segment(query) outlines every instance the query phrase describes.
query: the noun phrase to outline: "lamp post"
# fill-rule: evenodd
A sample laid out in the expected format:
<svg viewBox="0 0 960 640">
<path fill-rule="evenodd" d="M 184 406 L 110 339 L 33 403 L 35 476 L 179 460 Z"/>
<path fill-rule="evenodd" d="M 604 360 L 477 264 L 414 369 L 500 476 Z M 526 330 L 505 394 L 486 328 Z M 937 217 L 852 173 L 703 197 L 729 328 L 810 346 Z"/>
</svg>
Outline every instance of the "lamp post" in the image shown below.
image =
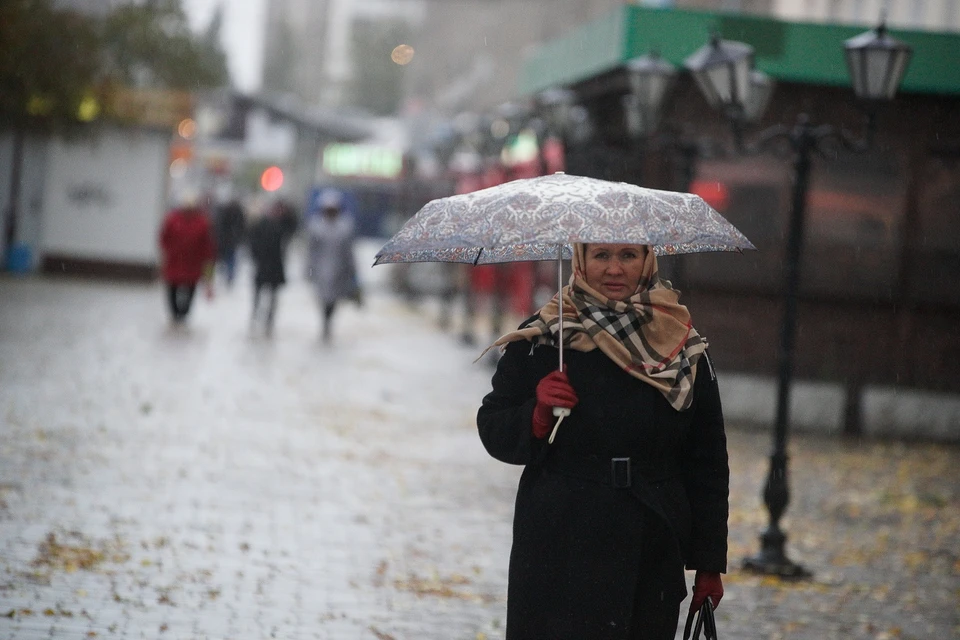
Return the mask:
<svg viewBox="0 0 960 640">
<path fill-rule="evenodd" d="M 630 90 L 623 98 L 623 103 L 627 129 L 628 133 L 636 139 L 650 135 L 656 129 L 661 117 L 663 102 L 675 83 L 677 70 L 674 66 L 662 58 L 656 50 L 632 59 L 625 64 Z"/>
<path fill-rule="evenodd" d="M 670 150 L 677 163 L 670 188 L 683 192 L 689 191 L 696 173 L 696 163 L 703 152 L 701 140 L 693 138 L 681 131 L 657 132 L 666 100 L 675 84 L 679 70 L 654 51 L 627 61 L 625 68 L 630 91 L 621 98 L 628 135 L 634 140 L 638 154 L 642 156 L 649 145 Z M 760 71 L 746 69 L 749 102 L 737 117 L 748 123 L 758 119 L 766 107 L 773 90 L 773 81 Z M 750 54 L 749 47 L 735 43 L 725 43 L 716 37 L 701 55 L 705 59 L 722 60 L 727 72 L 735 75 L 741 72 L 730 67 Z M 682 283 L 684 279 L 684 262 L 680 255 L 672 261 L 670 272 L 672 281 Z"/>
<path fill-rule="evenodd" d="M 678 72 L 676 67 L 661 57 L 656 50 L 629 60 L 624 64 L 629 90 L 621 99 L 625 126 L 637 155 L 641 160 L 633 177 L 637 184 L 644 184 L 645 159 L 646 153 L 651 144 L 656 148 L 666 148 L 671 150 L 671 160 L 679 159 L 679 172 L 676 165 L 671 167 L 673 175 L 668 187 L 683 192 L 688 192 L 695 173 L 696 161 L 700 154 L 699 143 L 681 133 L 663 133 L 656 135 L 667 97 L 675 85 Z M 669 266 L 663 272 L 669 274 L 670 281 L 675 284 L 683 281 L 683 264 L 679 256 L 669 262 Z"/>
<path fill-rule="evenodd" d="M 571 149 L 585 144 L 593 137 L 593 128 L 588 110 L 583 105 L 578 103 L 575 92 L 567 88 L 551 88 L 538 93 L 534 99 L 534 111 L 543 124 L 537 127 L 538 146 L 541 150 L 541 173 L 547 173 L 547 164 L 542 152 L 546 140 L 551 137 L 559 141 L 567 171 L 568 153 Z"/>
<path fill-rule="evenodd" d="M 801 114 L 792 128 L 777 125 L 761 133 L 757 142 L 749 151 L 760 151 L 774 140 L 783 139 L 789 142 L 794 156 L 794 174 L 783 280 L 784 305 L 778 359 L 778 391 L 773 445 L 768 476 L 763 491 L 764 502 L 769 513 L 769 526 L 760 534 L 760 554 L 745 560 L 744 568 L 755 572 L 797 578 L 811 575 L 803 567 L 789 560 L 785 552 L 786 535 L 779 525 L 789 502 L 787 441 L 789 421 L 789 397 L 793 365 L 798 289 L 800 280 L 804 225 L 812 152 L 817 151 L 824 140 L 835 139 L 852 152 L 866 151 L 871 144 L 877 103 L 893 99 L 903 77 L 911 52 L 910 47 L 890 37 L 882 24 L 878 29 L 845 41 L 845 49 L 854 90 L 867 108 L 867 129 L 865 139 L 855 139 L 844 130 L 828 125 L 814 126 L 806 114 Z M 732 122 L 738 149 L 743 149 L 741 130 L 750 110 L 755 108 L 748 86 L 753 59 L 752 49 L 745 44 L 719 40 L 715 35 L 710 43 L 685 61 L 710 105 L 724 111 Z"/>
<path fill-rule="evenodd" d="M 534 129 L 537 135 L 537 142 L 540 164 L 540 174 L 545 175 L 550 171 L 544 151 L 547 140 L 553 137 L 558 138 L 565 152 L 566 148 L 563 141 L 564 135 L 570 127 L 572 119 L 571 113 L 576 106 L 576 96 L 572 90 L 565 88 L 551 88 L 538 93 L 534 99 L 534 110 L 537 115 L 537 123 Z"/>
<path fill-rule="evenodd" d="M 633 143 L 637 156 L 643 159 L 650 141 L 660 122 L 665 99 L 675 84 L 677 73 L 677 68 L 665 60 L 655 50 L 627 61 L 625 65 L 629 90 L 621 99 L 626 130 Z M 686 191 L 692 178 L 693 167 L 696 155 L 695 143 L 679 135 L 658 136 L 659 146 L 666 146 L 678 152 L 684 166 L 683 172 L 684 176 L 683 184 L 676 186 L 681 191 Z M 640 185 L 643 181 L 643 164 L 642 161 L 633 179 Z"/>
<path fill-rule="evenodd" d="M 505 149 L 516 139 L 529 117 L 529 109 L 524 105 L 514 102 L 507 102 L 498 106 L 489 124 L 488 131 L 488 159 L 496 158 L 495 163 L 502 163 Z M 492 277 L 491 316 L 492 342 L 502 335 L 503 324 L 507 303 L 506 276 L 513 267 L 500 264 L 490 265 Z M 510 169 L 505 163 L 502 168 L 505 182 L 513 179 Z M 498 358 L 496 350 L 491 350 L 488 362 L 495 365 Z"/>
<path fill-rule="evenodd" d="M 458 179 L 457 188 L 461 187 L 461 182 L 466 181 L 473 189 L 479 184 L 483 170 L 483 162 L 482 153 L 484 142 L 481 117 L 476 113 L 467 111 L 455 116 L 452 123 L 456 143 L 450 157 L 449 166 Z M 474 329 L 477 301 L 472 285 L 469 265 L 455 265 L 456 279 L 459 295 L 463 302 L 463 317 L 460 340 L 464 345 L 471 346 L 475 344 Z"/>
<path fill-rule="evenodd" d="M 532 105 L 510 102 L 501 104 L 491 114 L 460 114 L 453 123 L 461 151 L 469 150 L 470 156 L 476 160 L 474 175 L 478 183 L 482 182 L 484 171 L 501 161 L 505 147 L 525 129 L 529 128 L 536 133 L 538 148 L 542 148 L 543 138 L 548 135 L 556 135 L 562 138 L 577 138 L 576 132 L 583 128 L 576 126 L 585 118 L 577 112 L 583 108 L 576 105 L 574 93 L 568 89 L 549 89 L 537 96 Z M 500 336 L 505 310 L 504 290 L 502 286 L 504 265 L 490 265 L 493 290 L 490 300 L 491 326 L 494 340 Z M 472 319 L 475 312 L 475 301 L 471 288 L 467 283 L 468 277 L 464 274 L 461 279 L 465 304 L 465 317 L 462 340 L 466 344 L 473 344 Z M 497 353 L 490 351 L 489 363 L 495 364 Z M 504 178 L 508 180 L 514 178 L 507 169 Z M 456 151 L 452 156 L 458 158 Z"/>
<path fill-rule="evenodd" d="M 754 65 L 754 48 L 744 43 L 720 39 L 719 34 L 714 34 L 709 43 L 701 48 L 685 60 L 685 67 L 691 72 L 698 87 L 711 107 L 722 111 L 733 124 L 735 140 L 738 149 L 742 148 L 742 132 L 747 93 L 749 89 L 750 75 Z"/>
<path fill-rule="evenodd" d="M 551 173 L 551 166 L 548 156 L 548 144 L 554 143 L 552 151 L 556 154 L 555 159 L 562 159 L 563 171 L 570 172 L 569 151 L 587 143 L 592 136 L 593 132 L 588 111 L 583 105 L 579 104 L 576 93 L 572 89 L 561 87 L 552 87 L 537 93 L 533 99 L 531 116 L 526 125 L 535 133 L 539 164 L 538 173 L 542 176 Z M 533 266 L 533 275 L 527 297 L 527 305 L 530 312 L 534 312 L 539 305 L 536 298 L 542 284 L 554 291 L 556 287 L 549 284 L 550 276 L 555 275 L 550 269 L 550 262 L 535 262 Z M 560 280 L 565 282 L 564 267 L 560 264 Z"/>
<path fill-rule="evenodd" d="M 666 98 L 675 83 L 677 69 L 654 51 L 628 61 L 625 66 L 630 90 L 622 99 L 628 135 L 644 145 L 657 130 Z M 734 115 L 737 123 L 753 123 L 762 115 L 772 94 L 774 82 L 761 71 L 747 69 L 745 76 L 747 80 L 745 101 L 741 107 L 739 103 L 724 108 L 722 100 L 716 99 L 716 105 Z M 714 36 L 713 42 L 694 56 L 723 63 L 725 72 L 736 78 L 743 74 L 735 66 L 749 60 L 749 46 L 723 41 Z M 681 157 L 681 178 L 678 190 L 687 191 L 695 174 L 695 163 L 701 152 L 699 143 L 679 134 L 670 134 L 656 139 L 661 145 L 675 149 Z M 718 96 L 718 90 L 712 87 L 708 89 L 710 96 Z M 698 84 L 702 85 L 705 80 L 699 79 Z"/>
</svg>

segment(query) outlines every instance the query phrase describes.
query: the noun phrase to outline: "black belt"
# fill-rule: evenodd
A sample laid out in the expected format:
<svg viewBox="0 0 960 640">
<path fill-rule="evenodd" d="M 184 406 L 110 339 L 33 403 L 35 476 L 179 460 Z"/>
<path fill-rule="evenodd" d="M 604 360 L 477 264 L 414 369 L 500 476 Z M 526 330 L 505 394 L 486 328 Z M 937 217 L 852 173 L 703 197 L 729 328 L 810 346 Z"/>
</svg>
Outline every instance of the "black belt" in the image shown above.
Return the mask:
<svg viewBox="0 0 960 640">
<path fill-rule="evenodd" d="M 602 458 L 597 456 L 571 457 L 547 458 L 543 468 L 548 472 L 595 482 L 616 488 L 630 488 L 639 482 L 656 483 L 674 478 L 680 475 L 679 468 L 673 465 L 658 465 L 642 464 L 627 457 Z"/>
</svg>

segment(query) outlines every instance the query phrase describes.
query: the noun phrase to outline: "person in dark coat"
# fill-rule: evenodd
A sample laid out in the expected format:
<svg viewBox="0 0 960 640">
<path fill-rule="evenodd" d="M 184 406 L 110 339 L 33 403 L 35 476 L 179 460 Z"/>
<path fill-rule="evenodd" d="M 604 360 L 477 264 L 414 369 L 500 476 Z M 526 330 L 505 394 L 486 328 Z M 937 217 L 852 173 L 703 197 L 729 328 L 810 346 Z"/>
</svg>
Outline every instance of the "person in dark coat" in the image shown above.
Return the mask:
<svg viewBox="0 0 960 640">
<path fill-rule="evenodd" d="M 237 249 L 245 236 L 246 220 L 242 205 L 234 199 L 216 208 L 214 224 L 216 233 L 217 255 L 217 261 L 224 275 L 227 285 L 231 286 L 235 278 Z"/>
<path fill-rule="evenodd" d="M 197 285 L 201 279 L 205 280 L 207 296 L 213 297 L 213 284 L 212 280 L 216 249 L 208 214 L 201 206 L 196 196 L 188 194 L 181 206 L 170 211 L 164 219 L 159 236 L 162 263 L 161 274 L 166 285 L 168 301 L 173 321 L 177 324 L 184 322 L 190 310 Z"/>
<path fill-rule="evenodd" d="M 292 238 L 299 231 L 300 225 L 300 218 L 296 208 L 288 200 L 281 200 L 280 203 L 281 210 L 280 217 L 281 222 L 288 240 Z"/>
<path fill-rule="evenodd" d="M 264 332 L 268 335 L 272 334 L 279 290 L 285 283 L 285 253 L 290 232 L 288 225 L 283 221 L 284 207 L 280 201 L 273 203 L 266 212 L 249 230 L 249 248 L 254 264 L 254 290 L 251 321 L 251 329 L 255 331 L 261 316 Z M 264 297 L 266 302 L 262 304 Z"/>
<path fill-rule="evenodd" d="M 581 640 L 674 639 L 681 603 L 687 593 L 684 569 L 696 571 L 691 610 L 696 610 L 708 596 L 716 606 L 724 593 L 720 576 L 726 569 L 729 469 L 719 389 L 705 340 L 693 328 L 688 311 L 669 282 L 659 279 L 655 254 L 644 245 L 575 244 L 571 282 L 564 290 L 564 370 L 558 370 L 558 307 L 556 297 L 514 331 L 496 341 L 504 350 L 477 418 L 480 441 L 496 460 L 525 466 L 517 490 L 509 571 L 506 640 Z M 554 406 L 571 410 L 558 424 Z"/>
</svg>

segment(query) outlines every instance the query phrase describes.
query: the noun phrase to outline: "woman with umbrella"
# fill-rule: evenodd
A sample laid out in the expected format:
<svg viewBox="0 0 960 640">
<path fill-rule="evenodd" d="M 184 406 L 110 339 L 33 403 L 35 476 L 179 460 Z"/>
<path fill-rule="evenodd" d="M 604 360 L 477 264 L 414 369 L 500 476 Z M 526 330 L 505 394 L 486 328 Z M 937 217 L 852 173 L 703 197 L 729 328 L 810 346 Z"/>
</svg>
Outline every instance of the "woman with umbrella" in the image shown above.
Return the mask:
<svg viewBox="0 0 960 640">
<path fill-rule="evenodd" d="M 560 294 L 530 319 L 495 343 L 504 351 L 477 418 L 480 437 L 489 454 L 505 463 L 525 465 L 516 496 L 513 546 L 510 558 L 506 639 L 674 639 L 680 605 L 687 592 L 683 569 L 696 570 L 691 612 L 709 597 L 715 606 L 723 594 L 720 575 L 726 568 L 729 469 L 719 390 L 705 341 L 693 327 L 689 313 L 668 281 L 659 279 L 656 256 L 647 244 L 573 244 L 573 275 Z M 558 344 L 567 356 L 562 370 L 557 370 Z M 558 431 L 554 415 L 568 414 Z"/>
<path fill-rule="evenodd" d="M 754 250 L 753 243 L 698 196 L 557 173 L 430 201 L 378 252 L 375 264 L 432 261 L 483 263 L 572 258 L 573 271 L 568 285 L 533 317 L 495 343 L 504 351 L 477 418 L 480 437 L 489 454 L 503 462 L 525 466 L 516 497 L 507 607 L 507 639 L 673 639 L 680 605 L 687 592 L 683 569 L 696 570 L 691 613 L 708 600 L 717 605 L 723 593 L 720 575 L 726 568 L 729 469 L 719 390 L 706 345 L 669 282 L 659 279 L 656 254 Z"/>
</svg>

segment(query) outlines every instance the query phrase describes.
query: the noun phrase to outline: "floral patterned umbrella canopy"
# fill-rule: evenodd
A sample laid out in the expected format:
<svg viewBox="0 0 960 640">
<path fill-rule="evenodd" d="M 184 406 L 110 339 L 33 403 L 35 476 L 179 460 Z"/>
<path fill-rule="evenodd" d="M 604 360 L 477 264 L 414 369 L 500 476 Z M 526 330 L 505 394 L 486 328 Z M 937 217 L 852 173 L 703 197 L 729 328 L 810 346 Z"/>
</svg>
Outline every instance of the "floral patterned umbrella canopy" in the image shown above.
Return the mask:
<svg viewBox="0 0 960 640">
<path fill-rule="evenodd" d="M 572 257 L 572 242 L 650 244 L 658 255 L 756 249 L 749 240 L 701 198 L 692 194 L 650 189 L 628 184 L 557 173 L 551 175 L 518 180 L 465 194 L 436 199 L 428 203 L 397 232 L 377 254 L 374 264 L 414 262 L 456 262 L 476 264 L 548 260 Z"/>
<path fill-rule="evenodd" d="M 701 198 L 693 194 L 657 190 L 557 172 L 551 175 L 517 180 L 465 194 L 432 200 L 406 222 L 376 255 L 374 264 L 421 262 L 454 262 L 480 264 L 527 261 L 558 260 L 558 292 L 563 288 L 561 259 L 572 259 L 572 243 L 650 244 L 658 255 L 756 249 L 748 239 Z M 551 443 L 560 423 L 571 410 L 555 406 L 554 413 L 558 420 L 549 439 Z M 563 297 L 559 295 L 559 332 L 563 334 Z M 563 370 L 563 342 L 559 346 L 559 370 Z"/>
</svg>

